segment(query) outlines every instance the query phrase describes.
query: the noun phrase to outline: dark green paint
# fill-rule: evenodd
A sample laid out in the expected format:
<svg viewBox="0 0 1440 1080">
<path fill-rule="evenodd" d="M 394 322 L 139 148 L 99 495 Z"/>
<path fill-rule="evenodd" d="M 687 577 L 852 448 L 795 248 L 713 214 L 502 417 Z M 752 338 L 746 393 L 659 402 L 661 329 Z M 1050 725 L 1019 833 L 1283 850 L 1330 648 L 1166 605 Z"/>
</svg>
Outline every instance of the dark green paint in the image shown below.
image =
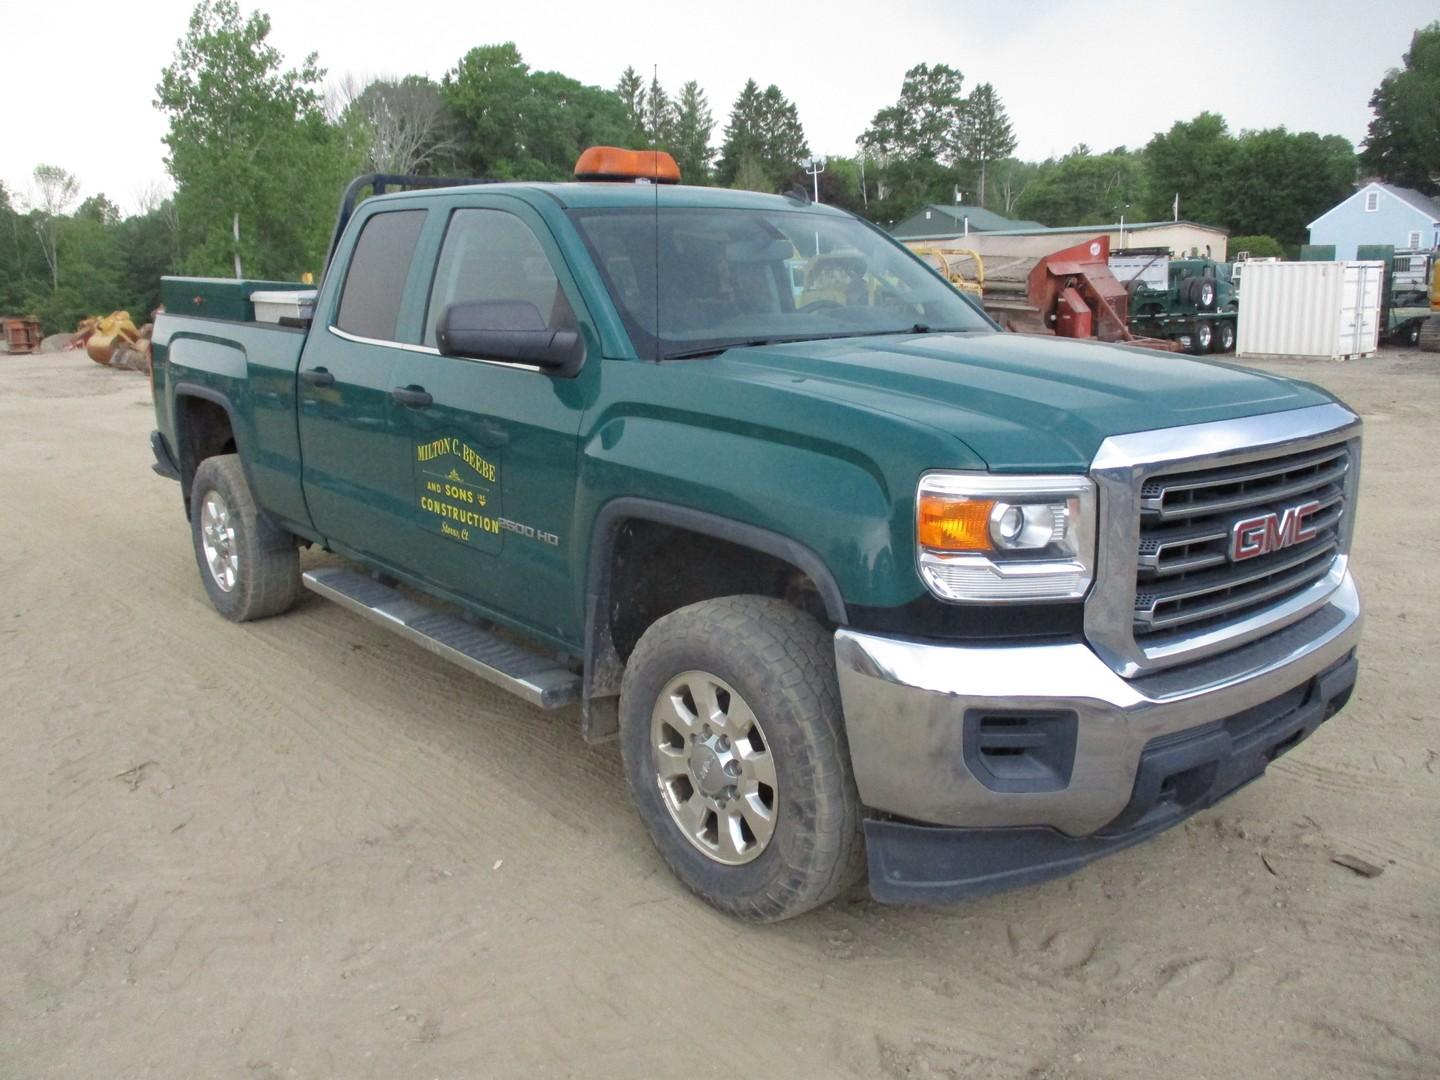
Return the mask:
<svg viewBox="0 0 1440 1080">
<path fill-rule="evenodd" d="M 249 463 L 259 503 L 279 521 L 334 548 L 564 650 L 582 649 L 590 543 L 598 513 L 614 498 L 633 496 L 696 509 L 785 535 L 813 551 L 828 567 L 849 605 L 900 606 L 923 594 L 913 558 L 914 489 L 926 469 L 1083 472 L 1106 435 L 1296 409 L 1330 400 L 1313 387 L 1217 363 L 1094 343 L 1001 334 L 900 335 L 735 349 L 721 356 L 656 364 L 638 359 L 566 210 L 625 206 L 776 207 L 823 215 L 842 212 L 742 191 L 621 184 L 499 185 L 399 194 L 367 200 L 357 212 L 317 299 L 315 328 L 305 337 L 278 329 L 167 315 L 156 328 L 157 411 L 161 429 L 175 445 L 175 386 L 187 382 L 223 395 L 234 406 L 238 447 Z M 524 220 L 541 240 L 580 323 L 588 358 L 574 379 L 403 348 L 422 340 L 431 275 L 451 211 L 464 206 L 505 210 Z M 428 211 L 402 304 L 397 346 L 349 341 L 329 329 L 355 237 L 369 214 L 419 205 Z M 417 445 L 459 439 L 495 463 L 498 513 L 508 524 L 495 540 L 476 545 L 442 534 L 418 506 Z M 429 409 L 409 409 L 390 396 L 391 387 L 424 386 L 436 400 Z M 297 382 L 297 371 L 321 366 L 337 376 L 333 388 Z"/>
</svg>

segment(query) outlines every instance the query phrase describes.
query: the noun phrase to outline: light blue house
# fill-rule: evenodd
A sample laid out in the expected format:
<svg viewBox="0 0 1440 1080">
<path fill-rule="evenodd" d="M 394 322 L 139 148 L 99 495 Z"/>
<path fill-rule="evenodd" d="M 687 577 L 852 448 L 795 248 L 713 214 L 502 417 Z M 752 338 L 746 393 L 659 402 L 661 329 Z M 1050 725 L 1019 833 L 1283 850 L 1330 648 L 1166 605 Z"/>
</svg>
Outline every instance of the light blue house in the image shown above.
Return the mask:
<svg viewBox="0 0 1440 1080">
<path fill-rule="evenodd" d="M 1310 223 L 1309 233 L 1311 245 L 1335 245 L 1337 260 L 1354 260 L 1357 256 L 1357 246 L 1363 244 L 1389 244 L 1400 250 L 1430 250 L 1440 247 L 1440 202 L 1417 191 L 1372 180 L 1352 195 Z"/>
</svg>

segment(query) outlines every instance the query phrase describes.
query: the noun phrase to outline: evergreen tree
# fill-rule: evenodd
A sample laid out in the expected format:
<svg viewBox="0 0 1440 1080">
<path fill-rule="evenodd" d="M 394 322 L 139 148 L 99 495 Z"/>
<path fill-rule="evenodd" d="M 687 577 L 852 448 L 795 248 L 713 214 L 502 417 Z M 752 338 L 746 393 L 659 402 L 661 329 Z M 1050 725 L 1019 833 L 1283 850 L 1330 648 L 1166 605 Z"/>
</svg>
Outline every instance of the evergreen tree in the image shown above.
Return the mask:
<svg viewBox="0 0 1440 1080">
<path fill-rule="evenodd" d="M 754 78 L 748 79 L 734 103 L 726 128 L 717 169 L 717 179 L 722 185 L 733 186 L 743 162 L 749 162 L 753 168 L 762 158 L 762 141 L 760 132 L 761 92 Z"/>
<path fill-rule="evenodd" d="M 721 184 L 757 190 L 773 190 L 810 153 L 796 108 L 774 84 L 761 91 L 754 80 L 750 78 L 742 89 L 732 109 L 716 177 Z"/>
<path fill-rule="evenodd" d="M 672 143 L 674 132 L 674 107 L 656 74 L 653 78 L 643 103 L 644 132 L 646 140 L 650 145 L 659 148 L 666 148 Z"/>
<path fill-rule="evenodd" d="M 783 95 L 776 85 L 772 84 L 762 94 L 760 104 L 760 130 L 763 149 L 762 160 L 768 172 L 777 182 L 792 169 L 811 155 L 795 105 Z"/>
<path fill-rule="evenodd" d="M 1005 159 L 1015 150 L 1016 140 L 1007 113 L 992 85 L 984 82 L 971 92 L 962 111 L 959 134 L 960 156 L 978 167 L 979 184 L 977 206 L 985 206 L 987 172 L 991 163 Z"/>
<path fill-rule="evenodd" d="M 690 80 L 682 86 L 675 112 L 673 136 L 671 142 L 672 152 L 681 170 L 682 181 L 689 184 L 705 184 L 709 182 L 711 165 L 714 152 L 710 145 L 714 122 L 706 96 L 696 81 Z"/>
<path fill-rule="evenodd" d="M 617 83 L 615 92 L 625 107 L 630 124 L 630 137 L 627 141 L 627 145 L 638 146 L 643 141 L 646 128 L 646 95 L 645 86 L 641 77 L 632 66 L 627 66 Z"/>
</svg>

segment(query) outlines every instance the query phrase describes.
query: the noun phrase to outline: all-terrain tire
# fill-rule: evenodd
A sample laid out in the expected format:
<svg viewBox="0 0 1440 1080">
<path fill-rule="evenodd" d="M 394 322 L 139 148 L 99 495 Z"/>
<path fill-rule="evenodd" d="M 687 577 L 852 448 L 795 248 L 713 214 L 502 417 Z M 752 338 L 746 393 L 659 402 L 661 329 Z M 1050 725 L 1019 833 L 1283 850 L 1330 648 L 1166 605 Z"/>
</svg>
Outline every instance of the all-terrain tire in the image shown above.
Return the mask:
<svg viewBox="0 0 1440 1080">
<path fill-rule="evenodd" d="M 752 921 L 774 921 L 792 917 L 826 903 L 861 877 L 865 860 L 860 803 L 852 775 L 836 680 L 832 636 L 811 616 L 779 600 L 757 596 L 730 596 L 689 605 L 661 618 L 645 632 L 628 661 L 622 683 L 620 706 L 621 746 L 628 784 L 642 821 L 661 856 L 686 887 L 725 914 Z M 667 707 L 661 692 L 680 675 L 708 673 L 734 689 L 762 728 L 776 777 L 773 832 L 758 856 L 737 866 L 718 861 L 683 833 L 664 797 L 651 720 Z"/>
<path fill-rule="evenodd" d="M 259 515 L 237 454 L 208 457 L 197 468 L 190 494 L 192 542 L 202 582 L 214 607 L 229 620 L 243 622 L 279 614 L 292 607 L 299 594 L 299 554 L 295 538 L 275 527 Z M 216 508 L 223 508 L 224 523 L 217 518 Z"/>
</svg>

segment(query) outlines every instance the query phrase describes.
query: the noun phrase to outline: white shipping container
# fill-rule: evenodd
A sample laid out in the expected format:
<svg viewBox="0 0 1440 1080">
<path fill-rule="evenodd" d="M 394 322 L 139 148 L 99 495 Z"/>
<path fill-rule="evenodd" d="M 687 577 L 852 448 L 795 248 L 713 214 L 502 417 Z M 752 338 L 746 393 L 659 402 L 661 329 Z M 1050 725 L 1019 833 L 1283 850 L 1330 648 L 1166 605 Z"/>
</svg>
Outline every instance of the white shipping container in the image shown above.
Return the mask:
<svg viewBox="0 0 1440 1080">
<path fill-rule="evenodd" d="M 293 291 L 259 291 L 252 293 L 250 298 L 253 305 L 256 322 L 279 323 L 281 316 L 307 319 L 312 317 L 317 290 L 295 290 Z"/>
<path fill-rule="evenodd" d="M 1322 262 L 1254 262 L 1247 264 L 1237 330 L 1237 355 L 1260 356 L 1279 355 L 1334 359 L 1370 355 L 1378 349 L 1384 264 L 1378 261 Z"/>
</svg>

